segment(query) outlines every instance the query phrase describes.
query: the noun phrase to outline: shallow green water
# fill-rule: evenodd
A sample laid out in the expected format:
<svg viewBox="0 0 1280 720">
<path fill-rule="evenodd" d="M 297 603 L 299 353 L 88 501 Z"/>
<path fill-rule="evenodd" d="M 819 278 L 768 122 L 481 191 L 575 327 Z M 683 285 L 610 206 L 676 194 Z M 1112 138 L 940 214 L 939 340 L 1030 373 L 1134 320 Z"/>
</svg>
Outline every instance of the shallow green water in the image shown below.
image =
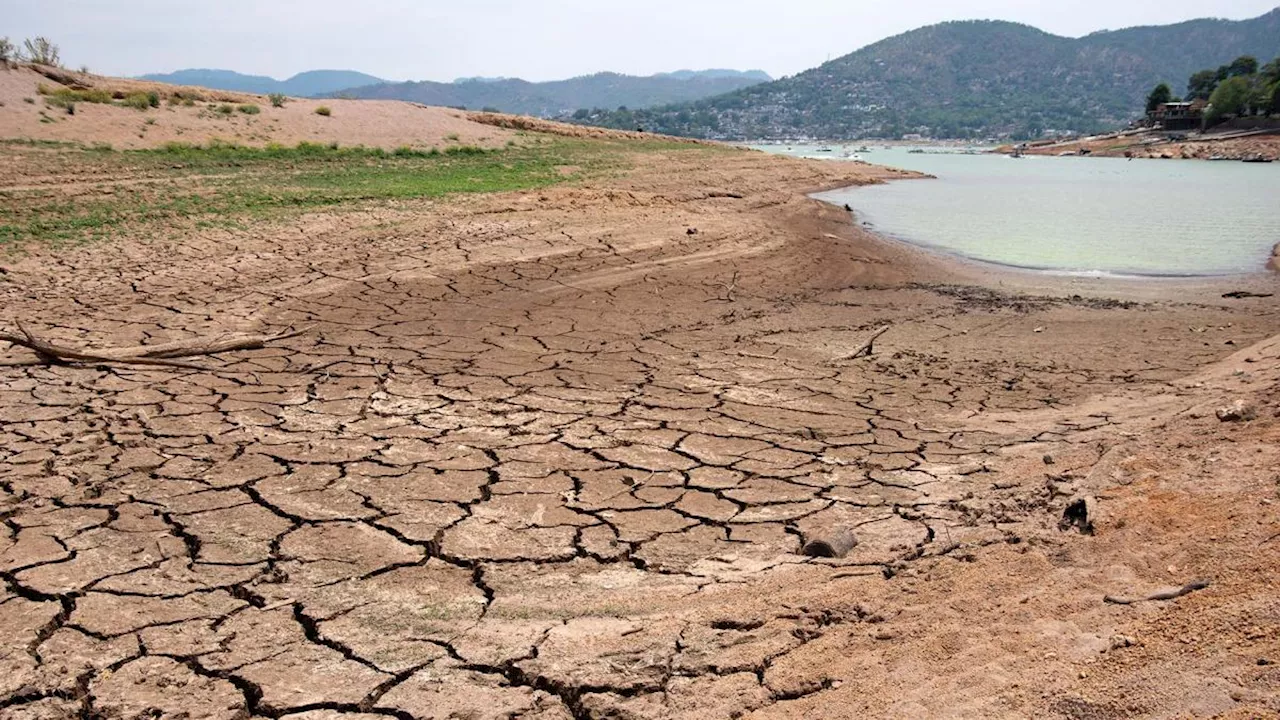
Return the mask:
<svg viewBox="0 0 1280 720">
<path fill-rule="evenodd" d="M 1280 163 L 1259 163 L 1042 157 L 1011 158 L 997 155 L 947 153 L 909 154 L 907 148 L 873 148 L 855 155 L 869 162 L 929 173 L 939 178 L 825 192 L 816 197 L 856 209 L 857 220 L 886 235 L 980 260 L 1019 267 L 1075 273 L 1141 275 L 1218 275 L 1260 271 L 1280 237 Z M 816 147 L 774 147 L 770 151 L 838 159 L 859 146 L 834 147 L 832 153 L 816 153 Z"/>
</svg>

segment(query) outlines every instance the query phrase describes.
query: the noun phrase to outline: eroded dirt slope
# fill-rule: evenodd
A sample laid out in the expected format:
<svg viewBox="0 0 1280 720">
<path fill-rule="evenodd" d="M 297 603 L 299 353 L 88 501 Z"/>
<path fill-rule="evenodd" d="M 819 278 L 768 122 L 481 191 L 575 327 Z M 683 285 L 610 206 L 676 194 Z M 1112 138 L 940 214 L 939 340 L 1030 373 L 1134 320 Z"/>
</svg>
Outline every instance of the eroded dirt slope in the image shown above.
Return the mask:
<svg viewBox="0 0 1280 720">
<path fill-rule="evenodd" d="M 461 111 L 394 101 L 319 100 L 290 98 L 283 107 L 275 107 L 263 96 L 57 71 L 55 79 L 24 68 L 0 70 L 0 138 L 81 143 L 106 143 L 118 149 L 155 148 L 170 143 L 205 144 L 213 141 L 253 146 L 277 143 L 291 146 L 301 142 L 382 147 L 446 148 L 455 145 L 499 147 L 517 136 L 507 129 L 474 122 Z M 139 92 L 157 92 L 161 106 L 144 110 L 93 102 L 75 102 L 73 112 L 48 102 L 49 96 L 70 88 L 105 91 L 123 96 Z M 191 105 L 169 101 L 174 93 L 199 100 Z M 331 114 L 323 117 L 315 111 L 326 106 Z M 257 108 L 251 115 L 241 110 L 241 105 Z"/>
<path fill-rule="evenodd" d="M 103 717 L 543 717 L 1259 717 L 1279 711 L 1280 614 L 1274 577 L 1277 542 L 1277 315 L 1268 299 L 1223 300 L 1213 287 L 1024 289 L 856 233 L 844 212 L 803 198 L 805 190 L 872 179 L 878 170 L 744 154 L 669 153 L 605 183 L 302 218 L 289 226 L 207 233 L 176 244 L 133 239 L 6 260 L 0 287 L 5 319 L 66 343 L 128 345 L 234 330 L 313 328 L 280 346 L 203 361 L 211 369 L 11 368 L 0 371 L 0 578 L 0 714 L 7 718 Z M 803 537 L 842 527 L 860 541 L 846 559 L 820 561 L 798 555 Z M 1114 606 L 1102 596 L 1143 594 L 1203 576 L 1211 586 L 1173 601 Z M 1253 421 L 1222 424 L 1213 411 L 1240 398 L 1251 405 Z M 870 359 L 847 359 L 876 327 L 888 326 Z M 1066 509 L 1082 499 L 1089 521 L 1058 527 Z"/>
</svg>

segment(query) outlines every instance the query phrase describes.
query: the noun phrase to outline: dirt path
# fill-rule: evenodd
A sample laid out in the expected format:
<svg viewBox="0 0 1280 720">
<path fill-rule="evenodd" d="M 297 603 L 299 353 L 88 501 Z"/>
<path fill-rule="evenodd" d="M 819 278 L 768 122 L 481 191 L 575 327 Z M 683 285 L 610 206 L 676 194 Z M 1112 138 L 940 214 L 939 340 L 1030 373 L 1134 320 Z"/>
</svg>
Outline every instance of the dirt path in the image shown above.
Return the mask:
<svg viewBox="0 0 1280 720">
<path fill-rule="evenodd" d="M 314 332 L 272 348 L 207 361 L 210 371 L 56 367 L 0 369 L 0 630 L 0 717 L 696 718 L 755 717 L 1262 717 L 1280 711 L 1277 442 L 1280 318 L 1268 299 L 1221 300 L 1219 287 L 1068 285 L 956 267 L 858 233 L 842 211 L 805 199 L 803 191 L 876 178 L 875 169 L 735 153 L 689 155 L 672 151 L 614 179 L 578 186 L 305 217 L 290 226 L 206 232 L 177 244 L 135 239 L 6 260 L 0 287 L 5 314 L 65 343 L 130 345 L 214 332 L 315 325 Z M 844 528 L 859 540 L 847 558 L 816 560 L 798 554 L 804 538 Z M 1212 585 L 1177 601 L 1111 606 L 1103 595 L 1140 595 L 1203 577 Z M 1213 411 L 1239 398 L 1254 408 L 1252 422 L 1220 423 Z M 842 360 L 882 325 L 890 325 L 870 359 Z"/>
</svg>

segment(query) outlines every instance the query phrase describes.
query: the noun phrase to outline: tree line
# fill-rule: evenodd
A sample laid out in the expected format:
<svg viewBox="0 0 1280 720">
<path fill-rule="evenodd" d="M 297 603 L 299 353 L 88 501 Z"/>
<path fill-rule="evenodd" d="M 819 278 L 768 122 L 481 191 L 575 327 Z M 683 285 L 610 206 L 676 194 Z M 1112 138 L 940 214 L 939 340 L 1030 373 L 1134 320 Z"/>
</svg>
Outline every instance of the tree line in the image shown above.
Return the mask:
<svg viewBox="0 0 1280 720">
<path fill-rule="evenodd" d="M 1232 116 L 1280 114 L 1280 57 L 1261 67 L 1254 56 L 1241 56 L 1228 64 L 1194 73 L 1187 82 L 1186 101 L 1203 100 L 1209 102 L 1208 123 L 1213 124 Z M 1146 109 L 1149 114 L 1163 104 L 1180 101 L 1167 83 L 1160 83 L 1148 96 Z"/>
</svg>

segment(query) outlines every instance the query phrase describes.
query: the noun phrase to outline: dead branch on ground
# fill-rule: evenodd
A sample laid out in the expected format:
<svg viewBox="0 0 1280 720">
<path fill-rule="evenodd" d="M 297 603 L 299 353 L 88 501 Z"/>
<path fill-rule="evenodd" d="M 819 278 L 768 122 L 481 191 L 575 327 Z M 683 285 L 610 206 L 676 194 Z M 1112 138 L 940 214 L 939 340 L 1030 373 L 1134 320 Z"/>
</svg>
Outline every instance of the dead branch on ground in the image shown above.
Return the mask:
<svg viewBox="0 0 1280 720">
<path fill-rule="evenodd" d="M 0 367 L 82 364 L 116 364 L 171 367 L 202 370 L 208 370 L 199 364 L 174 359 L 189 357 L 214 355 L 231 351 L 261 349 L 271 342 L 292 338 L 307 332 L 311 328 L 295 329 L 268 335 L 230 334 L 209 338 L 198 338 L 159 344 L 120 348 L 88 349 L 73 348 L 52 343 L 37 338 L 18 322 L 19 334 L 0 330 L 0 340 L 32 350 L 37 357 L 31 360 L 0 363 Z"/>
<path fill-rule="evenodd" d="M 1194 580 L 1180 587 L 1170 589 L 1139 597 L 1121 597 L 1109 595 L 1104 596 L 1104 602 L 1114 604 L 1129 605 L 1143 602 L 1172 600 L 1209 587 L 1211 583 L 1207 580 Z"/>
<path fill-rule="evenodd" d="M 734 271 L 730 281 L 726 283 L 725 282 L 711 283 L 712 286 L 722 288 L 723 292 L 719 294 L 716 300 L 723 302 L 735 302 L 736 298 L 737 283 L 739 275 L 739 271 Z"/>
<path fill-rule="evenodd" d="M 850 354 L 845 355 L 832 359 L 830 363 L 836 363 L 844 361 L 856 359 L 863 356 L 871 356 L 874 352 L 874 342 L 889 330 L 891 326 L 883 326 L 875 331 L 861 344 Z"/>
</svg>

